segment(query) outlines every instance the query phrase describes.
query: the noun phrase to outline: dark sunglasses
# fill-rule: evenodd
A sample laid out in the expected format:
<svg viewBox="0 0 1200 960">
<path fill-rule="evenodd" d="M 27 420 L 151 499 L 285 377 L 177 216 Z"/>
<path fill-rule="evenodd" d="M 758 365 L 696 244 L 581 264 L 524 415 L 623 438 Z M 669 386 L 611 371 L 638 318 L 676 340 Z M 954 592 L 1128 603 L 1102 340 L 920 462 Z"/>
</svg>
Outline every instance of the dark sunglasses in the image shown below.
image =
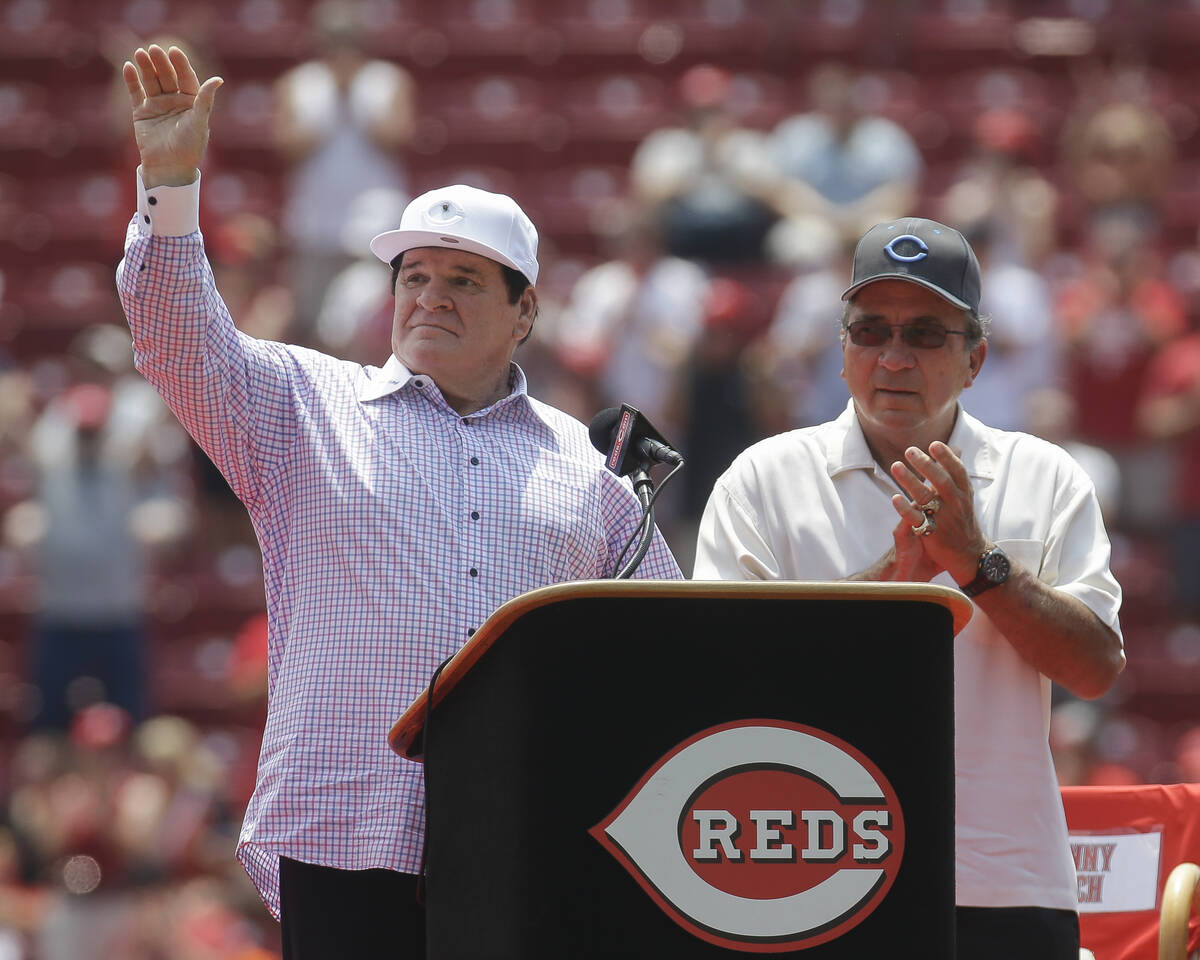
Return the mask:
<svg viewBox="0 0 1200 960">
<path fill-rule="evenodd" d="M 920 349 L 936 349 L 942 347 L 948 335 L 968 336 L 967 331 L 948 330 L 942 326 L 924 323 L 901 324 L 895 325 L 873 320 L 864 320 L 849 324 L 846 329 L 851 342 L 857 346 L 868 347 L 880 347 L 891 341 L 893 328 L 898 328 L 901 333 L 901 340 L 905 345 Z"/>
</svg>

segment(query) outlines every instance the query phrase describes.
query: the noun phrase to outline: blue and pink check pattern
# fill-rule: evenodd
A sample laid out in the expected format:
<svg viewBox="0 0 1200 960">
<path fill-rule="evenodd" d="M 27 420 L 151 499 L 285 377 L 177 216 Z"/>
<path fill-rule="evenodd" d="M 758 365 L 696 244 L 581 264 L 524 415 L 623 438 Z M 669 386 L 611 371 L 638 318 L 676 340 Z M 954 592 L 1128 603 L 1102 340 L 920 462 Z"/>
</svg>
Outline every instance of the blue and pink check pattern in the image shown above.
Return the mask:
<svg viewBox="0 0 1200 960">
<path fill-rule="evenodd" d="M 523 373 L 514 365 L 511 395 L 466 419 L 452 411 L 428 377 L 411 375 L 393 357 L 384 368 L 364 367 L 305 349 L 251 338 L 237 331 L 215 287 L 199 236 L 150 237 L 132 223 L 117 283 L 134 338 L 136 364 L 223 473 L 249 510 L 262 548 L 269 630 L 269 708 L 255 788 L 244 822 L 237 853 L 271 912 L 278 916 L 278 855 L 345 869 L 386 868 L 413 873 L 420 869 L 424 816 L 423 768 L 392 753 L 386 735 L 401 712 L 425 688 L 433 671 L 504 601 L 542 584 L 611 576 L 619 552 L 640 520 L 640 508 L 628 484 L 607 472 L 580 422 L 528 396 Z M 638 577 L 679 580 L 681 572 L 658 533 Z"/>
</svg>

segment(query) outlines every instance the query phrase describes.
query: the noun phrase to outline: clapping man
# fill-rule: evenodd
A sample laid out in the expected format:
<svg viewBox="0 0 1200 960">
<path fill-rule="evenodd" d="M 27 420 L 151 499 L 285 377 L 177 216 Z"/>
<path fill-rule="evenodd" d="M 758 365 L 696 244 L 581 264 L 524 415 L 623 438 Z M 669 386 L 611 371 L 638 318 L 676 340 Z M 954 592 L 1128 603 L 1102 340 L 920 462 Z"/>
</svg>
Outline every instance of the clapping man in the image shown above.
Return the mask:
<svg viewBox="0 0 1200 960">
<path fill-rule="evenodd" d="M 955 642 L 956 874 L 958 956 L 971 960 L 1019 956 L 1027 960 L 1078 960 L 1075 876 L 1048 741 L 1051 681 L 1086 699 L 1100 696 L 1113 684 L 1125 661 L 1118 619 L 1120 589 L 1109 571 L 1109 547 L 1092 481 L 1062 449 L 1029 435 L 992 429 L 962 411 L 958 396 L 979 376 L 987 355 L 986 322 L 979 314 L 980 272 L 974 252 L 959 232 L 931 220 L 908 218 L 874 226 L 858 241 L 841 327 L 843 374 L 851 399 L 837 420 L 771 437 L 745 450 L 715 485 L 701 522 L 695 568 L 696 579 L 931 581 L 961 588 L 975 602 L 974 616 Z"/>
</svg>

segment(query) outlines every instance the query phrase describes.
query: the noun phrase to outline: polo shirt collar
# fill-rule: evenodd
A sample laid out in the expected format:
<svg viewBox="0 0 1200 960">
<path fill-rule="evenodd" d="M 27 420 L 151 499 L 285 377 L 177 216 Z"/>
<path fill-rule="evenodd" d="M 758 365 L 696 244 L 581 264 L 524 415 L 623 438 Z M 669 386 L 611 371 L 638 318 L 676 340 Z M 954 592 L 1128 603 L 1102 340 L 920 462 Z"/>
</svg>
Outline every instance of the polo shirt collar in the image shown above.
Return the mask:
<svg viewBox="0 0 1200 960">
<path fill-rule="evenodd" d="M 850 470 L 865 469 L 885 475 L 873 458 L 851 399 L 846 408 L 834 422 L 837 427 L 834 441 L 826 452 L 829 475 L 834 476 Z M 959 404 L 955 425 L 949 439 L 949 446 L 959 454 L 970 477 L 989 481 L 994 479 L 994 460 L 983 424 L 969 414 Z"/>
<path fill-rule="evenodd" d="M 992 447 L 988 440 L 988 432 L 985 425 L 965 411 L 960 404 L 956 423 L 949 441 L 949 446 L 956 451 L 963 462 L 969 476 L 973 478 L 990 481 L 995 478 L 995 460 Z"/>
<path fill-rule="evenodd" d="M 877 466 L 868 446 L 855 410 L 852 398 L 844 410 L 834 422 L 837 428 L 834 437 L 834 441 L 826 452 L 827 466 L 830 477 L 848 471 L 858 469 L 876 470 Z"/>
</svg>

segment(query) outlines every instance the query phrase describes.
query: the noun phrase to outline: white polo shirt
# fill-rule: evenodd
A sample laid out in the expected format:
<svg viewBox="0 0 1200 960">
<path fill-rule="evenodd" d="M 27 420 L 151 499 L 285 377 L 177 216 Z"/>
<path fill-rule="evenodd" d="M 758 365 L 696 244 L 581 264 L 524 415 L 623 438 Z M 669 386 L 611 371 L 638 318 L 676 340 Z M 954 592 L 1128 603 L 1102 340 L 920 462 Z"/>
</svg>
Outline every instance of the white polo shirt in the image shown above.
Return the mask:
<svg viewBox="0 0 1200 960">
<path fill-rule="evenodd" d="M 1076 910 L 1078 895 L 1062 806 L 1048 742 L 1051 681 L 1022 659 L 977 606 L 973 618 L 955 639 L 956 897 L 959 906 L 1034 906 Z M 892 547 L 892 531 L 899 520 L 889 498 L 900 489 L 872 457 L 851 403 L 835 421 L 774 436 L 745 450 L 716 483 L 701 522 L 694 575 L 696 580 L 840 580 L 867 568 Z M 1109 569 L 1110 546 L 1091 481 L 1063 449 L 1029 435 L 990 429 L 960 409 L 949 444 L 962 457 L 974 490 L 976 511 L 983 534 L 1046 583 L 1079 599 L 1120 635 L 1118 619 L 1121 591 Z M 945 572 L 931 582 L 956 586 Z"/>
</svg>

